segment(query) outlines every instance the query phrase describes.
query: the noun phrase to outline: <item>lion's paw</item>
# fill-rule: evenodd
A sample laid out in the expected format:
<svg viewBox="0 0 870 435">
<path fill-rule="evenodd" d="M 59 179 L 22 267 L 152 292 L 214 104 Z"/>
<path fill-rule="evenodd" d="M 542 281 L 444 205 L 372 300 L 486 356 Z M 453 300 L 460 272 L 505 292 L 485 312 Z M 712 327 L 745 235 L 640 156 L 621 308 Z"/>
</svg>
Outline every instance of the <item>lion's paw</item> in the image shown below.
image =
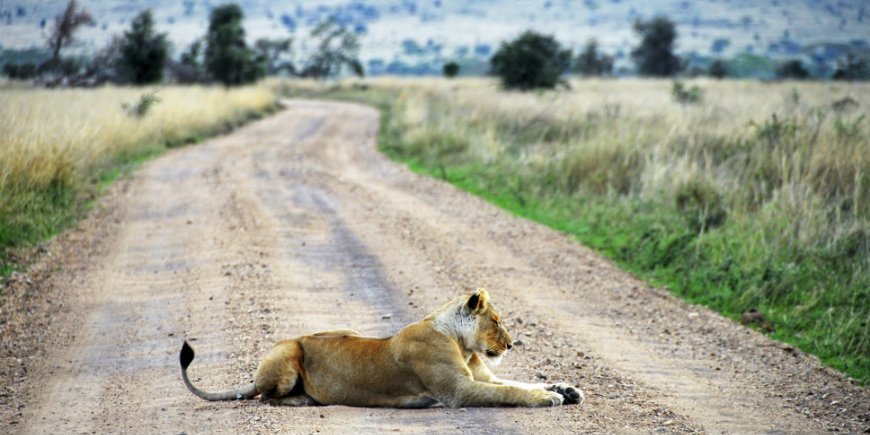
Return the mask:
<svg viewBox="0 0 870 435">
<path fill-rule="evenodd" d="M 557 392 L 552 391 L 540 390 L 536 390 L 535 393 L 537 401 L 534 405 L 542 407 L 559 406 L 563 404 L 565 397 L 561 394 Z"/>
<path fill-rule="evenodd" d="M 582 390 L 565 383 L 558 383 L 550 386 L 546 390 L 555 392 L 564 397 L 564 404 L 581 404 L 585 400 L 585 396 Z"/>
</svg>

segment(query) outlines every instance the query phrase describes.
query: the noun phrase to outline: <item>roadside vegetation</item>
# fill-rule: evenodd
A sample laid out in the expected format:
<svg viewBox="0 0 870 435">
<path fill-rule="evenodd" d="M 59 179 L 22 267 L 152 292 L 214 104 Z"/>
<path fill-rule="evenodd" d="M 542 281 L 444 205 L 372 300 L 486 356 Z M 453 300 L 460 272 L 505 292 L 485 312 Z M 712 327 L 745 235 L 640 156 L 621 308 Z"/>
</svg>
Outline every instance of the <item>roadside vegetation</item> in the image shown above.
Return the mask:
<svg viewBox="0 0 870 435">
<path fill-rule="evenodd" d="M 0 275 L 8 274 L 27 251 L 16 249 L 50 237 L 81 216 L 100 189 L 130 166 L 169 148 L 199 141 L 204 137 L 222 133 L 277 108 L 277 102 L 272 92 L 263 87 L 226 88 L 194 86 L 183 87 L 117 88 L 45 90 L 8 83 L 0 87 L 0 168 Z"/>
<path fill-rule="evenodd" d="M 685 98 L 669 80 L 589 80 L 569 82 L 572 90 L 541 93 L 503 92 L 494 80 L 383 79 L 328 86 L 296 82 L 272 82 L 271 86 L 286 95 L 313 95 L 361 101 L 380 107 L 383 113 L 380 147 L 385 153 L 419 172 L 444 179 L 508 210 L 570 234 L 637 275 L 680 296 L 746 322 L 819 358 L 865 383 L 870 379 L 870 129 L 870 85 L 841 83 L 769 83 L 692 80 L 682 93 L 703 89 L 703 98 Z"/>
<path fill-rule="evenodd" d="M 49 238 L 81 216 L 101 188 L 133 164 L 170 147 L 195 142 L 206 136 L 222 133 L 277 108 L 277 100 L 271 90 L 254 84 L 265 75 L 283 74 L 324 79 L 348 71 L 363 77 L 363 68 L 357 57 L 359 46 L 357 35 L 333 18 L 327 18 L 310 32 L 310 49 L 294 57 L 293 38 L 259 39 L 249 46 L 245 36 L 243 9 L 237 4 L 224 4 L 210 10 L 207 32 L 174 58 L 167 33 L 161 33 L 150 10 L 141 11 L 122 35 L 115 35 L 102 47 L 84 59 L 66 53 L 83 26 L 95 24 L 96 18 L 75 0 L 68 0 L 65 8 L 53 20 L 46 43 L 50 56 L 41 62 L 3 63 L 2 73 L 11 80 L 0 81 L 0 235 L 0 278 L 27 264 L 36 243 Z"/>
</svg>

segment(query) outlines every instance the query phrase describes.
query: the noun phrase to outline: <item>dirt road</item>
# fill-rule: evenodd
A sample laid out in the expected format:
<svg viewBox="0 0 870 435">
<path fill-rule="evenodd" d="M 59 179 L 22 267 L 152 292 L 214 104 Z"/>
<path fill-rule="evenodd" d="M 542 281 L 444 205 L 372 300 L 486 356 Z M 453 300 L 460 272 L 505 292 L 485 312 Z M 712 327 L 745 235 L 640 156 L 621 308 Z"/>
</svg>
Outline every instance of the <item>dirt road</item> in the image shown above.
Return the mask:
<svg viewBox="0 0 870 435">
<path fill-rule="evenodd" d="M 43 302 L 31 309 L 41 326 L 9 336 L 21 322 L 5 325 L 6 366 L 15 368 L 3 398 L 3 433 L 157 432 L 162 433 L 265 432 L 481 432 L 674 431 L 738 432 L 850 430 L 870 429 L 870 394 L 800 352 L 645 285 L 561 234 L 513 217 L 442 182 L 415 175 L 375 151 L 378 114 L 358 105 L 290 100 L 285 111 L 220 138 L 161 156 L 112 189 L 95 213 L 78 228 L 53 243 L 32 282 L 21 276 L 8 287 L 41 292 Z M 336 407 L 283 408 L 248 402 L 208 403 L 194 397 L 184 387 L 178 374 L 177 352 L 184 337 L 198 350 L 190 376 L 206 390 L 250 383 L 257 361 L 277 339 L 323 330 L 350 327 L 371 335 L 388 335 L 457 294 L 476 287 L 487 287 L 519 344 L 495 372 L 519 380 L 563 380 L 580 385 L 588 395 L 584 405 L 546 409 L 451 409 L 403 410 Z M 20 340 L 27 354 L 12 349 Z"/>
</svg>

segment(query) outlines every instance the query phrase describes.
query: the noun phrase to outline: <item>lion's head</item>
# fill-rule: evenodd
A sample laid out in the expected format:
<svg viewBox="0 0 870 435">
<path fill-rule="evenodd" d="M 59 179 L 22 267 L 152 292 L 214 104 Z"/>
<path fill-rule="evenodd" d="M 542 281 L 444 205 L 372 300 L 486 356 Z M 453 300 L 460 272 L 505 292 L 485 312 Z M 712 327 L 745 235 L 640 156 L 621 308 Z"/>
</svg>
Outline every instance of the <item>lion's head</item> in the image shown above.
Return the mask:
<svg viewBox="0 0 870 435">
<path fill-rule="evenodd" d="M 512 341 L 508 332 L 505 328 L 498 313 L 489 301 L 488 292 L 484 289 L 479 289 L 468 296 L 464 307 L 466 314 L 475 318 L 476 322 L 476 329 L 473 333 L 473 337 L 467 337 L 466 344 L 470 349 L 483 355 L 497 363 L 505 352 L 512 347 Z"/>
</svg>

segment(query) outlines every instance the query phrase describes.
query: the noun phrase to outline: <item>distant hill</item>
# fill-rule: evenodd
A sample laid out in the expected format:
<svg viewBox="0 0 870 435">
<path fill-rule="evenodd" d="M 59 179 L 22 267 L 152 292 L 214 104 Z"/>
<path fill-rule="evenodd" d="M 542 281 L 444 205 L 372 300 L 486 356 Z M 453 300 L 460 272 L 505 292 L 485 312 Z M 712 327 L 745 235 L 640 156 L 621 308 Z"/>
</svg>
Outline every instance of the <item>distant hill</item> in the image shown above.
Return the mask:
<svg viewBox="0 0 870 435">
<path fill-rule="evenodd" d="M 493 0 L 418 0 L 359 1 L 319 0 L 290 1 L 240 0 L 246 15 L 246 27 L 249 38 L 295 36 L 299 48 L 305 49 L 305 37 L 312 26 L 331 15 L 362 35 L 362 57 L 371 73 L 396 73 L 415 74 L 438 73 L 444 60 L 455 60 L 481 72 L 486 68 L 485 62 L 501 41 L 529 28 L 554 34 L 565 44 L 578 48 L 589 38 L 596 37 L 605 50 L 615 55 L 618 68 L 631 68 L 628 53 L 637 42 L 630 25 L 636 18 L 647 18 L 659 14 L 667 15 L 677 23 L 680 36 L 678 51 L 698 64 L 703 64 L 716 57 L 757 56 L 774 58 L 801 57 L 816 70 L 824 72 L 849 48 L 870 49 L 870 2 L 862 0 L 813 1 L 771 0 L 584 0 L 497 1 Z M 209 0 L 188 0 L 120 1 L 80 0 L 81 4 L 94 15 L 97 23 L 81 32 L 78 53 L 91 53 L 112 35 L 127 28 L 132 17 L 144 9 L 151 7 L 161 30 L 167 32 L 176 47 L 176 52 L 204 33 L 211 8 L 225 2 Z M 0 48 L 17 50 L 41 45 L 54 15 L 63 10 L 66 0 L 7 0 L 0 3 Z"/>
</svg>

